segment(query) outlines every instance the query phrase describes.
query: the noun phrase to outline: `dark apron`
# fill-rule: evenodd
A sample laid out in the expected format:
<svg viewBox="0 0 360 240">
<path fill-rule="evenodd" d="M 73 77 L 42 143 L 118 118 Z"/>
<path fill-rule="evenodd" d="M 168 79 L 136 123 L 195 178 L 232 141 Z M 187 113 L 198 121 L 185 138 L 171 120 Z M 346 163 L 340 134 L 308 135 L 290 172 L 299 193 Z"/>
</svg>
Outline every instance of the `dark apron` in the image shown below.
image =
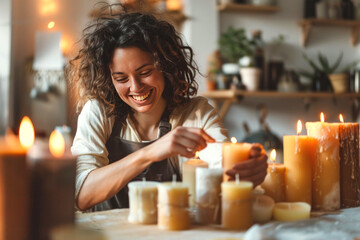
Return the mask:
<svg viewBox="0 0 360 240">
<path fill-rule="evenodd" d="M 152 143 L 157 140 L 144 143 L 142 142 L 134 142 L 123 139 L 119 137 L 122 129 L 122 125 L 116 117 L 112 131 L 112 132 L 106 144 L 106 147 L 109 153 L 108 157 L 109 159 L 109 165 L 120 160 L 130 154 Z M 164 160 L 157 162 L 151 164 L 141 173 L 130 181 L 140 181 L 144 178 L 148 181 L 159 181 L 157 182 L 171 181 L 173 174 L 176 174 L 178 181 L 182 180 L 176 166 L 174 166 L 170 159 L 164 159 Z M 94 206 L 92 211 L 101 211 L 119 208 L 129 208 L 128 190 L 128 186 L 126 185 L 114 196 Z M 159 124 L 160 138 L 171 130 L 171 125 L 169 122 L 168 114 L 164 114 Z"/>
</svg>

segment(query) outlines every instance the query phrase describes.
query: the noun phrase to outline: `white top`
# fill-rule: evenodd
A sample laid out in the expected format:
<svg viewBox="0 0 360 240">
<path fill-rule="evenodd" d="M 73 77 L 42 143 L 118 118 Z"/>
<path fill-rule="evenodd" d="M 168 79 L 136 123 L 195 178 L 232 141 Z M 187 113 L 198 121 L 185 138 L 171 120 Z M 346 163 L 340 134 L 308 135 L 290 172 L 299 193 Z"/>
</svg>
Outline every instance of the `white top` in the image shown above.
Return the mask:
<svg viewBox="0 0 360 240">
<path fill-rule="evenodd" d="M 77 156 L 77 166 L 76 189 L 75 197 L 77 197 L 81 187 L 88 174 L 95 169 L 105 166 L 109 164 L 108 153 L 105 145 L 111 133 L 115 118 L 113 117 L 108 118 L 105 114 L 104 107 L 96 100 L 89 100 L 84 106 L 78 118 L 77 130 L 71 150 L 73 154 Z M 223 126 L 220 118 L 214 108 L 209 104 L 207 99 L 203 97 L 194 97 L 186 106 L 176 108 L 170 116 L 170 122 L 173 129 L 179 126 L 196 127 L 202 128 L 212 137 L 217 141 L 228 141 L 227 132 Z M 199 157 L 203 160 L 209 163 L 209 168 L 221 168 L 222 157 L 221 144 L 211 143 L 207 147 L 199 153 Z M 130 118 L 126 118 L 126 126 L 120 134 L 122 138 L 130 141 L 141 142 L 139 135 Z M 171 158 L 171 159 L 180 170 L 183 162 L 189 159 L 180 156 Z"/>
</svg>

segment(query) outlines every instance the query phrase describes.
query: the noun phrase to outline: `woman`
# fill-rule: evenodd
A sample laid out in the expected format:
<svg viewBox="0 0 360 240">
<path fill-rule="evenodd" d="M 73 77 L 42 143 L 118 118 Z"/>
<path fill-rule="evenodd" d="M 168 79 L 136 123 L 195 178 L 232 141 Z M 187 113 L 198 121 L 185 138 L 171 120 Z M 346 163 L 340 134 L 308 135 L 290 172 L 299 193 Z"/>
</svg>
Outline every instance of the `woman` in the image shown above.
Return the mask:
<svg viewBox="0 0 360 240">
<path fill-rule="evenodd" d="M 78 54 L 70 63 L 71 80 L 78 87 L 80 112 L 77 129 L 72 148 L 73 155 L 78 155 L 76 189 L 76 204 L 79 210 L 93 209 L 94 211 L 128 207 L 127 183 L 144 178 L 155 181 L 170 181 L 175 173 L 180 180 L 182 162 L 207 146 L 216 141 L 227 141 L 227 134 L 214 110 L 204 97 L 194 97 L 197 92 L 197 84 L 194 77 L 199 70 L 193 60 L 193 50 L 184 44 L 172 25 L 164 21 L 160 21 L 149 15 L 138 13 L 124 13 L 115 18 L 99 19 L 96 24 L 84 30 L 83 45 Z M 265 177 L 267 165 L 266 161 L 267 157 L 260 145 L 253 145 L 251 159 L 245 164 L 239 164 L 228 172 L 233 179 L 236 173 L 240 173 L 241 178 L 253 181 L 256 185 L 261 183 Z M 216 151 L 215 157 L 206 159 L 211 167 L 221 167 L 221 151 Z"/>
</svg>

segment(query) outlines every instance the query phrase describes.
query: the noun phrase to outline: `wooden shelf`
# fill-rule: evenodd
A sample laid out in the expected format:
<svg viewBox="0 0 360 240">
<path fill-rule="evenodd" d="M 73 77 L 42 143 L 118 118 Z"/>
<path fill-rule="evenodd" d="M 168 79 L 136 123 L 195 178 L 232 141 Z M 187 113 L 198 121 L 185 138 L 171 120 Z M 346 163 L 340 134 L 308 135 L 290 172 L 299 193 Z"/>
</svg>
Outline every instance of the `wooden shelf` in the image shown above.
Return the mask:
<svg viewBox="0 0 360 240">
<path fill-rule="evenodd" d="M 267 13 L 272 13 L 277 12 L 281 9 L 277 6 L 255 5 L 245 4 L 227 3 L 226 4 L 222 4 L 218 5 L 218 11 L 223 12 L 248 12 Z"/>
<path fill-rule="evenodd" d="M 302 44 L 304 47 L 307 45 L 311 30 L 313 26 L 318 26 L 339 27 L 343 27 L 350 28 L 351 32 L 351 38 L 350 38 L 352 46 L 354 46 L 357 44 L 360 27 L 360 21 L 353 20 L 349 20 L 327 19 L 303 19 L 298 22 L 298 23 L 302 30 Z"/>
<path fill-rule="evenodd" d="M 215 90 L 213 91 L 203 92 L 201 95 L 210 99 L 214 100 L 215 107 L 218 111 L 221 118 L 225 116 L 232 103 L 239 101 L 242 97 L 253 98 L 270 98 L 277 99 L 281 98 L 292 99 L 303 99 L 310 100 L 308 99 L 331 98 L 353 98 L 357 103 L 354 105 L 359 106 L 358 101 L 360 100 L 360 93 L 343 93 L 339 94 L 328 92 L 288 92 L 266 91 L 254 91 L 232 90 Z M 220 101 L 224 101 L 220 109 L 218 104 Z M 359 112 L 358 106 L 353 111 Z"/>
</svg>

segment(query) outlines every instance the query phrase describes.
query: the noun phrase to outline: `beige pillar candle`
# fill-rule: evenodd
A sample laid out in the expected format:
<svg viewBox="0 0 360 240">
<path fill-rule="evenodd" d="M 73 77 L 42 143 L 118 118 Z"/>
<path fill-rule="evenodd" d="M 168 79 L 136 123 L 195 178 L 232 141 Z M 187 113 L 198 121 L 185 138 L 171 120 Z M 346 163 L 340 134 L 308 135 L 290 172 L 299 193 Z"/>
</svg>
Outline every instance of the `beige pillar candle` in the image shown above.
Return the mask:
<svg viewBox="0 0 360 240">
<path fill-rule="evenodd" d="M 190 222 L 188 194 L 189 189 L 187 184 L 180 182 L 166 182 L 158 185 L 158 228 L 166 230 L 184 230 L 190 228 Z"/>
<path fill-rule="evenodd" d="M 30 173 L 27 165 L 26 156 L 27 148 L 32 145 L 34 138 L 34 132 L 30 118 L 25 117 L 22 121 L 19 133 L 20 137 L 20 142 L 18 137 L 9 132 L 8 133 L 5 138 L 0 138 L 0 239 L 22 240 L 27 239 L 30 235 L 30 183 Z M 30 126 L 30 130 L 25 128 Z"/>
<path fill-rule="evenodd" d="M 195 172 L 196 168 L 208 168 L 208 163 L 198 158 L 198 153 L 197 151 L 196 156 L 196 157 L 187 161 L 183 163 L 182 174 L 182 182 L 188 184 L 190 197 L 189 198 L 189 206 L 191 207 L 195 207 L 196 191 L 195 192 L 196 183 L 196 179 Z"/>
<path fill-rule="evenodd" d="M 271 152 L 270 157 L 271 162 L 268 164 L 267 173 L 263 183 L 262 182 L 261 186 L 264 190 L 266 195 L 270 197 L 276 202 L 281 202 L 285 201 L 285 167 L 284 165 L 279 163 L 275 163 L 276 159 L 276 152 L 274 148 Z"/>
<path fill-rule="evenodd" d="M 246 181 L 231 181 L 227 182 L 223 182 L 221 185 L 222 195 L 222 227 L 226 229 L 235 230 L 247 230 L 253 223 L 252 197 L 253 183 Z"/>
<path fill-rule="evenodd" d="M 316 146 L 316 155 L 313 167 L 313 203 L 312 205 L 314 210 L 321 210 L 328 211 L 340 209 L 340 173 L 339 150 L 339 125 L 330 123 L 320 122 L 307 122 L 306 126 L 309 136 L 315 137 L 319 142 Z"/>
<path fill-rule="evenodd" d="M 157 186 L 160 182 L 146 181 L 136 181 L 128 183 L 129 193 L 129 214 L 128 218 L 129 222 L 133 223 L 150 224 L 157 224 L 157 199 L 158 195 Z"/>
<path fill-rule="evenodd" d="M 223 178 L 224 182 L 229 180 L 229 176 L 227 174 L 226 176 L 226 171 L 232 169 L 234 165 L 240 162 L 248 160 L 250 155 L 250 150 L 252 145 L 249 143 L 237 143 L 237 141 L 235 137 L 231 138 L 231 143 L 224 143 L 223 146 L 223 164 L 224 174 Z"/>
<path fill-rule="evenodd" d="M 311 205 L 307 203 L 303 202 L 279 202 L 281 203 L 276 203 L 273 210 L 273 218 L 278 221 L 295 221 L 302 220 L 310 218 Z"/>
<path fill-rule="evenodd" d="M 70 224 L 74 222 L 74 202 L 75 186 L 76 164 L 76 157 L 73 156 L 70 151 L 66 151 L 65 145 L 65 141 L 61 133 L 53 131 L 50 136 L 49 142 L 44 139 L 36 139 L 35 143 L 29 150 L 27 156 L 30 164 L 31 172 L 31 178 L 33 203 L 32 208 L 34 211 L 32 214 L 32 234 L 35 239 L 48 239 L 50 236 L 50 232 L 54 227 L 66 224 Z"/>
<path fill-rule="evenodd" d="M 271 220 L 272 218 L 272 214 L 275 203 L 273 199 L 270 197 L 265 195 L 261 195 L 255 194 L 253 200 L 253 218 L 255 223 L 265 223 Z"/>
<path fill-rule="evenodd" d="M 196 222 L 200 224 L 220 224 L 221 216 L 221 195 L 221 185 L 222 179 L 223 169 L 215 169 L 201 168 L 197 168 L 196 171 Z"/>
</svg>

